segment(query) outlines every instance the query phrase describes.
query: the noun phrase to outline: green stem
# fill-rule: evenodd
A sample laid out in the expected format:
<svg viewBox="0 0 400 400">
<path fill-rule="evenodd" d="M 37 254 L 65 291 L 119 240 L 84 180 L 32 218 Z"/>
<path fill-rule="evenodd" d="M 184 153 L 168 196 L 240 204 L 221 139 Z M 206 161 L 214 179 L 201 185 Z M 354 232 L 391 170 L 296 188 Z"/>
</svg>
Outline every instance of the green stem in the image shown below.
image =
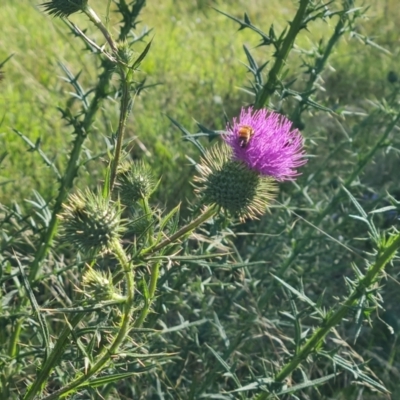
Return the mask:
<svg viewBox="0 0 400 400">
<path fill-rule="evenodd" d="M 154 298 L 158 279 L 159 275 L 160 262 L 157 262 L 153 264 L 151 272 L 150 283 L 148 293 L 148 298 L 145 299 L 145 304 L 138 318 L 135 322 L 133 326 L 135 328 L 140 328 L 148 314 Z"/>
<path fill-rule="evenodd" d="M 123 74 L 122 93 L 121 104 L 117 137 L 117 142 L 114 157 L 112 161 L 111 171 L 110 188 L 112 190 L 115 180 L 120 159 L 122 148 L 123 140 L 126 124 L 127 119 L 129 112 L 130 95 L 129 90 L 129 78 L 130 72 L 127 72 L 127 76 L 123 71 L 123 67 L 120 65 L 121 74 Z"/>
<path fill-rule="evenodd" d="M 321 327 L 317 329 L 296 355 L 275 375 L 275 382 L 281 382 L 289 376 L 299 365 L 303 361 L 318 347 L 332 328 L 338 325 L 347 314 L 349 310 L 356 306 L 358 299 L 364 295 L 376 281 L 379 274 L 393 258 L 400 247 L 400 233 L 390 241 L 390 244 L 379 253 L 375 263 L 369 269 L 363 279 L 359 281 L 357 286 L 352 292 L 348 298 L 324 323 Z M 269 393 L 263 393 L 258 396 L 257 400 L 268 399 Z"/>
<path fill-rule="evenodd" d="M 42 400 L 51 400 L 60 399 L 75 391 L 79 387 L 85 384 L 89 379 L 103 368 L 115 353 L 116 354 L 120 346 L 124 341 L 130 329 L 131 314 L 133 309 L 134 295 L 134 270 L 132 269 L 128 259 L 120 243 L 115 241 L 113 251 L 117 258 L 121 264 L 125 273 L 126 279 L 126 300 L 120 328 L 110 347 L 103 350 L 94 364 L 84 375 L 81 375 L 62 388 L 43 398 Z"/>
<path fill-rule="evenodd" d="M 258 94 L 255 103 L 255 108 L 262 108 L 266 104 L 270 97 L 274 92 L 279 79 L 279 76 L 288 56 L 290 51 L 293 46 L 296 36 L 303 27 L 303 23 L 310 0 L 300 0 L 300 5 L 293 20 L 290 24 L 290 28 L 282 44 L 276 54 L 276 60 L 268 75 L 268 79 L 266 83 Z"/>
<path fill-rule="evenodd" d="M 400 119 L 400 114 L 398 114 L 392 121 L 375 145 L 359 162 L 356 168 L 346 180 L 342 187 L 349 188 L 353 182 L 358 176 L 375 154 L 379 148 L 381 148 L 389 135 Z M 295 245 L 291 254 L 281 266 L 276 275 L 281 278 L 283 277 L 286 272 L 304 248 L 310 241 L 311 237 L 314 233 L 313 229 L 309 228 L 304 233 L 302 237 Z M 339 188 L 327 206 L 322 210 L 318 216 L 313 222 L 313 226 L 319 226 L 323 220 L 332 210 L 342 196 L 342 188 Z M 269 300 L 274 294 L 275 281 L 272 281 L 262 301 L 268 302 Z"/>
<path fill-rule="evenodd" d="M 160 243 L 154 247 L 150 247 L 142 251 L 140 255 L 149 255 L 153 254 L 168 245 L 176 241 L 188 233 L 192 231 L 200 225 L 209 219 L 213 216 L 218 212 L 218 207 L 214 205 L 205 209 L 201 215 L 191 222 L 183 227 L 174 234 Z"/>
<path fill-rule="evenodd" d="M 143 198 L 141 202 L 143 209 L 144 214 L 148 223 L 149 223 L 149 229 L 147 229 L 147 234 L 148 244 L 149 242 L 152 246 L 154 242 L 153 233 L 154 235 L 154 227 L 152 223 L 151 222 L 151 218 L 152 214 L 150 206 L 148 200 L 148 198 Z"/>
<path fill-rule="evenodd" d="M 151 246 L 146 249 L 142 250 L 139 255 L 141 257 L 145 255 L 151 255 L 155 253 L 170 244 L 176 241 L 182 237 L 188 234 L 217 213 L 219 209 L 217 206 L 211 206 L 202 212 L 203 213 L 197 218 L 188 224 L 183 227 L 178 231 L 170 237 L 161 242 L 157 245 L 153 247 Z M 121 281 L 123 277 L 122 272 L 118 271 L 113 278 L 115 284 Z M 149 286 L 152 287 L 152 284 Z"/>
<path fill-rule="evenodd" d="M 325 65 L 333 49 L 340 38 L 344 34 L 346 30 L 346 23 L 349 18 L 348 13 L 350 6 L 347 2 L 344 2 L 344 8 L 337 24 L 336 24 L 334 32 L 330 38 L 327 44 L 324 52 L 322 56 L 317 58 L 315 64 L 310 73 L 309 79 L 303 92 L 308 93 L 307 98 L 301 100 L 298 104 L 295 111 L 293 112 L 292 121 L 298 121 L 302 112 L 307 104 L 307 100 L 310 96 L 316 80 L 325 67 Z"/>
<path fill-rule="evenodd" d="M 97 15 L 93 9 L 91 7 L 87 6 L 84 12 L 90 20 L 102 33 L 114 53 L 118 52 L 117 51 L 117 46 L 112 37 L 106 26 L 104 26 L 101 20 Z"/>
<path fill-rule="evenodd" d="M 146 253 L 151 254 L 161 249 L 169 244 L 174 242 L 183 236 L 190 232 L 213 216 L 218 210 L 217 206 L 212 206 L 207 209 L 197 218 L 187 225 L 183 227 L 173 235 L 169 238 L 165 240 L 158 245 L 153 248 L 150 247 L 147 251 L 145 250 L 141 255 Z M 159 273 L 160 266 L 160 262 L 155 262 L 152 266 L 150 281 L 148 292 L 148 296 L 145 300 L 145 304 L 137 320 L 135 321 L 134 326 L 136 329 L 142 325 L 148 314 L 155 295 Z"/>
<path fill-rule="evenodd" d="M 22 329 L 22 325 L 25 318 L 20 318 L 16 321 L 16 325 L 14 330 L 13 331 L 10 342 L 9 347 L 9 356 L 13 359 L 15 358 L 17 354 L 17 350 L 18 346 L 17 346 L 20 334 Z"/>
<path fill-rule="evenodd" d="M 57 362 L 61 359 L 66 342 L 72 330 L 81 320 L 85 314 L 83 313 L 77 313 L 73 318 L 71 322 L 67 323 L 57 340 L 55 346 L 46 360 L 33 384 L 29 388 L 23 399 L 26 400 L 33 400 L 38 393 L 42 392 L 50 374 Z"/>
<path fill-rule="evenodd" d="M 149 288 L 149 295 L 150 299 L 153 299 L 155 294 L 157 282 L 158 281 L 160 264 L 159 262 L 158 262 L 154 264 L 152 268 L 151 276 Z"/>
</svg>

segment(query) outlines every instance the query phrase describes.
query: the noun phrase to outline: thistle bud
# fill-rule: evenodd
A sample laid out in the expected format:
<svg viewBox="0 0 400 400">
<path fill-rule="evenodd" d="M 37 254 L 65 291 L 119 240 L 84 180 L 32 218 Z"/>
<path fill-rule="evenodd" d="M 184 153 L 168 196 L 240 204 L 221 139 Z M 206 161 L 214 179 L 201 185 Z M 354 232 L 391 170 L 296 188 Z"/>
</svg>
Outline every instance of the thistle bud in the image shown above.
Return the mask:
<svg viewBox="0 0 400 400">
<path fill-rule="evenodd" d="M 88 0 L 52 0 L 41 5 L 45 10 L 49 14 L 55 17 L 67 17 L 72 14 L 83 11 L 87 8 Z"/>
<path fill-rule="evenodd" d="M 150 197 L 155 187 L 155 182 L 151 170 L 141 162 L 137 162 L 130 165 L 127 164 L 119 169 L 116 180 L 117 186 L 122 204 L 126 206 L 130 206 L 134 203 L 143 199 Z"/>
<path fill-rule="evenodd" d="M 241 161 L 232 159 L 232 151 L 225 143 L 221 146 L 216 146 L 206 153 L 200 164 L 197 167 L 199 174 L 194 180 L 198 185 L 195 190 L 201 196 L 204 204 L 213 205 L 217 205 L 225 212 L 242 220 L 247 218 L 254 219 L 258 216 L 264 214 L 271 200 L 273 199 L 276 188 L 271 178 L 260 175 L 257 171 L 249 169 L 246 164 Z"/>
<path fill-rule="evenodd" d="M 82 281 L 84 290 L 81 291 L 85 294 L 85 296 L 98 301 L 117 300 L 123 297 L 118 293 L 117 293 L 113 284 L 111 272 L 107 274 L 99 271 L 94 270 L 93 268 L 89 268 L 85 273 Z"/>
<path fill-rule="evenodd" d="M 131 48 L 129 43 L 127 41 L 123 41 L 118 43 L 117 47 L 118 47 L 117 53 L 119 57 L 120 60 L 127 65 L 128 65 L 132 64 L 134 56 L 134 52 Z"/>
<path fill-rule="evenodd" d="M 118 240 L 123 229 L 120 218 L 121 211 L 119 205 L 89 191 L 84 193 L 78 193 L 70 196 L 68 204 L 64 205 L 64 210 L 60 217 L 63 222 L 62 229 L 62 240 L 75 246 L 77 250 L 85 254 L 97 254 L 111 249 L 115 240 Z"/>
</svg>

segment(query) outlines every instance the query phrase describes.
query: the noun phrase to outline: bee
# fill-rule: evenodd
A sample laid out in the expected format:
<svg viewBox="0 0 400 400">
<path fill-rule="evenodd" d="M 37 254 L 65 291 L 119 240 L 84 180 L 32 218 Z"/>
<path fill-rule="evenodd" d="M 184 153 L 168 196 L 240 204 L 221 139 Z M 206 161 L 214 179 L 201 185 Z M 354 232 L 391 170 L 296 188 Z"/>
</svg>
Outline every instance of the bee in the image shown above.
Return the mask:
<svg viewBox="0 0 400 400">
<path fill-rule="evenodd" d="M 245 148 L 248 144 L 251 138 L 254 134 L 254 129 L 250 126 L 246 125 L 242 125 L 239 129 L 238 132 L 239 144 L 241 148 Z"/>
</svg>

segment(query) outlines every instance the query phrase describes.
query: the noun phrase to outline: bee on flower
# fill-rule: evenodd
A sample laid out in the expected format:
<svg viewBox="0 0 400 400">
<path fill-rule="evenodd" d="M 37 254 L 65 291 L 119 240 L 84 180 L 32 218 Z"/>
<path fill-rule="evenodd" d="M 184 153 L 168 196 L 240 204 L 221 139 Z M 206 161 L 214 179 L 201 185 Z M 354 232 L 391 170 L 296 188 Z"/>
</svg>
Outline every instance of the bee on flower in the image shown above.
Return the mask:
<svg viewBox="0 0 400 400">
<path fill-rule="evenodd" d="M 307 162 L 303 148 L 303 139 L 301 134 L 298 129 L 293 129 L 292 124 L 285 116 L 266 109 L 254 110 L 252 107 L 242 108 L 239 118 L 234 118 L 233 123 L 227 126 L 227 133 L 224 137 L 225 141 L 232 149 L 234 158 L 245 163 L 251 169 L 259 172 L 260 174 L 272 177 L 278 181 L 293 180 L 299 175 L 297 168 L 303 165 Z"/>
<path fill-rule="evenodd" d="M 217 145 L 207 151 L 201 161 L 196 167 L 199 174 L 195 177 L 196 191 L 201 197 L 203 203 L 209 205 L 217 205 L 222 212 L 237 217 L 241 220 L 258 218 L 266 212 L 277 191 L 276 181 L 294 180 L 299 174 L 297 168 L 306 163 L 302 136 L 298 130 L 292 128 L 292 123 L 282 115 L 265 109 L 254 111 L 252 107 L 243 108 L 239 117 L 233 119 L 233 123 L 227 126 L 222 145 Z"/>
</svg>

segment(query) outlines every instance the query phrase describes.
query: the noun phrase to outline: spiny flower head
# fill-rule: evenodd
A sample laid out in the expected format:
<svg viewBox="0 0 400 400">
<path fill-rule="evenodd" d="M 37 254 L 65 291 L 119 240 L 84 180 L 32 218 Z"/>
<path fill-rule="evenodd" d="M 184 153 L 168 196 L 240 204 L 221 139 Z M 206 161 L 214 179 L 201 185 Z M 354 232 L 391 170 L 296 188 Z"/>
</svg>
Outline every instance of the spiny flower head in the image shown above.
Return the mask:
<svg viewBox="0 0 400 400">
<path fill-rule="evenodd" d="M 262 176 L 256 171 L 249 169 L 243 162 L 232 159 L 232 151 L 225 143 L 220 146 L 215 146 L 205 154 L 197 168 L 199 175 L 195 177 L 196 187 L 196 192 L 202 196 L 202 203 L 210 205 L 217 205 L 225 212 L 232 216 L 237 217 L 241 220 L 248 218 L 255 219 L 260 215 L 264 214 L 270 202 L 274 197 L 276 189 L 272 179 L 268 177 Z"/>
<path fill-rule="evenodd" d="M 264 109 L 254 111 L 252 107 L 242 108 L 240 118 L 233 118 L 233 124 L 227 126 L 227 133 L 224 137 L 227 144 L 232 148 L 234 159 L 242 161 L 251 169 L 258 172 L 263 175 L 269 176 L 279 181 L 294 180 L 299 174 L 296 169 L 304 164 L 308 161 L 304 159 L 305 153 L 303 149 L 303 140 L 299 131 L 292 128 L 292 123 L 284 116 L 275 112 Z"/>
<path fill-rule="evenodd" d="M 46 10 L 44 11 L 55 17 L 67 17 L 72 14 L 78 12 L 84 11 L 88 4 L 88 0 L 52 0 L 40 5 Z"/>
<path fill-rule="evenodd" d="M 128 162 L 123 163 L 118 170 L 116 182 L 121 201 L 126 206 L 131 206 L 136 202 L 145 198 L 149 198 L 155 189 L 155 181 L 151 169 L 142 162 L 140 161 L 131 164 Z"/>
<path fill-rule="evenodd" d="M 83 286 L 83 290 L 78 290 L 81 292 L 87 297 L 91 300 L 97 301 L 118 300 L 123 297 L 117 291 L 113 284 L 112 274 L 110 272 L 106 273 L 99 271 L 97 271 L 91 267 L 89 267 L 83 276 L 82 281 Z"/>
<path fill-rule="evenodd" d="M 115 241 L 119 239 L 120 235 L 124 229 L 120 219 L 121 211 L 118 204 L 93 193 L 89 191 L 83 193 L 79 192 L 70 196 L 68 203 L 63 206 L 64 210 L 60 217 L 62 221 L 62 241 L 67 242 L 75 246 L 78 250 L 85 254 L 97 255 L 102 252 L 112 249 Z"/>
</svg>

